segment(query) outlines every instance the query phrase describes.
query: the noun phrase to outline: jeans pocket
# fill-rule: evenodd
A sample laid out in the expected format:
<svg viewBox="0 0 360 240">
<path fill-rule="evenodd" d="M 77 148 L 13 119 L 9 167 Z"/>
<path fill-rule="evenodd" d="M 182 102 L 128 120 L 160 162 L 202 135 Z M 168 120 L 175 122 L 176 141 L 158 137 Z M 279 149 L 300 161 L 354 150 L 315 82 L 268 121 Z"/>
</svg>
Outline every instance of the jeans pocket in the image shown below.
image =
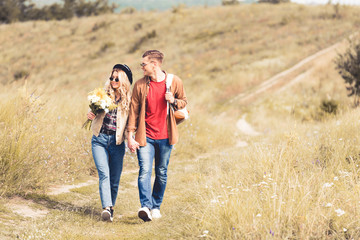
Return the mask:
<svg viewBox="0 0 360 240">
<path fill-rule="evenodd" d="M 100 143 L 101 141 L 101 136 L 100 135 L 98 136 L 93 135 L 91 139 L 91 143 L 93 144 L 94 143 Z"/>
</svg>

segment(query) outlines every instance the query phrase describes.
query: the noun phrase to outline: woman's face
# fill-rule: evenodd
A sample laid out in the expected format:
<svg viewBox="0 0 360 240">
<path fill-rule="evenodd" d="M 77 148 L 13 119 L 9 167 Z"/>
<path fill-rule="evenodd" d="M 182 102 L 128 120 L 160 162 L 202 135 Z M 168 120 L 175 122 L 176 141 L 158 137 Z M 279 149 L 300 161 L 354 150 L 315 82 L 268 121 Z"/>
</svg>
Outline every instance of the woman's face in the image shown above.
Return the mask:
<svg viewBox="0 0 360 240">
<path fill-rule="evenodd" d="M 112 79 L 113 79 L 112 81 L 110 80 L 112 88 L 114 89 L 118 89 L 120 87 L 120 83 L 119 74 L 117 71 L 114 71 L 112 75 Z"/>
</svg>

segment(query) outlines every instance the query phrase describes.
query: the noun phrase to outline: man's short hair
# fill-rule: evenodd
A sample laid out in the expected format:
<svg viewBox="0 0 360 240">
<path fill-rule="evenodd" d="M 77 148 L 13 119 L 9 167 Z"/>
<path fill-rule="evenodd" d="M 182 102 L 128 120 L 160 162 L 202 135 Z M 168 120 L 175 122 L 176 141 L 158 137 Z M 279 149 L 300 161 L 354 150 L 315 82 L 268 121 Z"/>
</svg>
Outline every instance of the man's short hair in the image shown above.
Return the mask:
<svg viewBox="0 0 360 240">
<path fill-rule="evenodd" d="M 157 50 L 149 50 L 145 52 L 142 57 L 144 58 L 145 57 L 149 57 L 149 59 L 155 59 L 159 61 L 161 64 L 164 58 L 164 54 Z"/>
</svg>

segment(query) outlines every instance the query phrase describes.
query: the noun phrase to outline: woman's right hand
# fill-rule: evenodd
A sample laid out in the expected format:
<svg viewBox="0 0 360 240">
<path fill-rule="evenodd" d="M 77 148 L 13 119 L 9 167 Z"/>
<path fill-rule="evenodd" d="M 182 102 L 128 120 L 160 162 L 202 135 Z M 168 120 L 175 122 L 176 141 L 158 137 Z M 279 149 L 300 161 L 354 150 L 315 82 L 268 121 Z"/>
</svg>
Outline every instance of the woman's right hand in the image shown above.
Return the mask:
<svg viewBox="0 0 360 240">
<path fill-rule="evenodd" d="M 89 120 L 93 120 L 94 119 L 96 115 L 92 112 L 90 112 L 92 111 L 88 112 L 87 116 Z"/>
</svg>

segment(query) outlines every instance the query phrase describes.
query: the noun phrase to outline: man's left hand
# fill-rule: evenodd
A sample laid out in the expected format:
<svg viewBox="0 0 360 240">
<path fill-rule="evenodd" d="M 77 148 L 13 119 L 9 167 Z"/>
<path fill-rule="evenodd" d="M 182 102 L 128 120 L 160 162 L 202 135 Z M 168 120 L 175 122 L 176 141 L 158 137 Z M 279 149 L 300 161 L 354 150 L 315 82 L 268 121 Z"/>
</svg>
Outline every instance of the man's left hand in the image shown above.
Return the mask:
<svg viewBox="0 0 360 240">
<path fill-rule="evenodd" d="M 170 104 L 174 103 L 175 99 L 172 93 L 173 92 L 166 92 L 165 97 L 166 100 L 169 101 Z"/>
</svg>

